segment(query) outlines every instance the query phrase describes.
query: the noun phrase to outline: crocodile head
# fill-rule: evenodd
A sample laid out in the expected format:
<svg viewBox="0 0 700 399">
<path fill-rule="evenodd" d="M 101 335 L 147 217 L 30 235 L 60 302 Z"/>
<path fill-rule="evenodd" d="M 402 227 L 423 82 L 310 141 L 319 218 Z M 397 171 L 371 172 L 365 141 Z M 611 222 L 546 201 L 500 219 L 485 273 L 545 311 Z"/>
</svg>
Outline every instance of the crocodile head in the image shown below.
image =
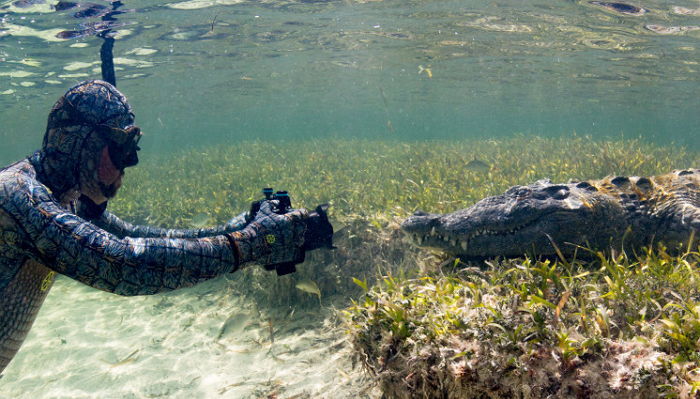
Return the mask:
<svg viewBox="0 0 700 399">
<path fill-rule="evenodd" d="M 541 180 L 533 184 L 525 186 L 514 186 L 501 195 L 485 198 L 468 208 L 447 214 L 432 214 L 417 212 L 403 223 L 401 227 L 419 246 L 433 248 L 463 258 L 515 257 L 527 254 L 556 256 L 555 244 L 563 254 L 572 254 L 581 246 L 589 248 L 603 248 L 621 240 L 627 228 L 624 207 L 613 197 L 598 192 L 597 188 L 586 182 L 562 184 L 553 184 L 548 180 Z"/>
</svg>

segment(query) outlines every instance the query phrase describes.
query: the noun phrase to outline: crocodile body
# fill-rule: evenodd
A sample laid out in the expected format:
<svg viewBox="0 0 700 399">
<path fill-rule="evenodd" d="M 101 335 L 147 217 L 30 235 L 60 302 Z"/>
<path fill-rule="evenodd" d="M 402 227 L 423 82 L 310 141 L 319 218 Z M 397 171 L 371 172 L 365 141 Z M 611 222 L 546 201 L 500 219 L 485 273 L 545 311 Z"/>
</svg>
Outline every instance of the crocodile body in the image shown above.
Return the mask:
<svg viewBox="0 0 700 399">
<path fill-rule="evenodd" d="M 608 177 L 604 179 L 555 184 L 547 180 L 541 180 L 529 185 L 511 187 L 504 194 L 483 199 L 472 206 L 449 214 L 431 214 L 418 211 L 400 226 L 418 246 L 434 248 L 462 258 L 518 257 L 528 254 L 538 256 L 557 256 L 557 249 L 567 256 L 584 253 L 583 248 L 599 251 L 613 250 L 638 251 L 644 247 L 661 243 L 671 250 L 697 245 L 700 231 L 700 169 L 687 169 L 653 177 Z"/>
</svg>

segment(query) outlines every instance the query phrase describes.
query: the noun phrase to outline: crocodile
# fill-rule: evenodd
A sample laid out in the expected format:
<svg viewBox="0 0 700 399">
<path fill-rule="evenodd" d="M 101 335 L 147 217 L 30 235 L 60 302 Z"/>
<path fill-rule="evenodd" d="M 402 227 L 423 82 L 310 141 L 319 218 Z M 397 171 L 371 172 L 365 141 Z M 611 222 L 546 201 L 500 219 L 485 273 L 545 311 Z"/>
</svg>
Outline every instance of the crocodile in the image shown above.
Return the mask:
<svg viewBox="0 0 700 399">
<path fill-rule="evenodd" d="M 548 257 L 589 255 L 598 251 L 621 251 L 636 253 L 644 248 L 661 244 L 670 252 L 697 246 L 700 229 L 700 169 L 686 169 L 651 177 L 610 176 L 599 180 L 572 181 L 560 184 L 554 183 L 547 179 L 523 186 L 513 186 L 503 194 L 482 199 L 468 208 L 445 214 L 434 214 L 418 211 L 404 221 L 400 227 L 418 246 L 432 248 L 463 259 L 479 259 L 499 257 L 512 258 L 527 255 Z"/>
</svg>

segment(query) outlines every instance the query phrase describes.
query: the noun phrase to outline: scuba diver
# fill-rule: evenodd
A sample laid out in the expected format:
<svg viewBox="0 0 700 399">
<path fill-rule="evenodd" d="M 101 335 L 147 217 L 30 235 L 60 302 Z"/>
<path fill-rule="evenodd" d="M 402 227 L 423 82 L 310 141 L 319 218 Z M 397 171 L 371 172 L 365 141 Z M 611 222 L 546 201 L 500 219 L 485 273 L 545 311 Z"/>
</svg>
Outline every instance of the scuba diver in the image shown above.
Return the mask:
<svg viewBox="0 0 700 399">
<path fill-rule="evenodd" d="M 232 273 L 253 263 L 269 266 L 303 262 L 305 234 L 310 218 L 306 209 L 277 208 L 277 199 L 259 201 L 254 212 L 241 214 L 224 225 L 202 229 L 182 230 L 133 225 L 120 219 L 106 210 L 107 204 L 121 186 L 125 168 L 138 164 L 138 143 L 143 133 L 134 124 L 134 114 L 124 95 L 108 82 L 93 79 L 74 86 L 58 100 L 50 112 L 42 148 L 29 157 L 0 170 L 0 373 L 6 367 L 19 349 L 52 285 L 56 272 L 101 290 L 125 296 L 154 294 L 190 286 L 226 273 Z"/>
</svg>

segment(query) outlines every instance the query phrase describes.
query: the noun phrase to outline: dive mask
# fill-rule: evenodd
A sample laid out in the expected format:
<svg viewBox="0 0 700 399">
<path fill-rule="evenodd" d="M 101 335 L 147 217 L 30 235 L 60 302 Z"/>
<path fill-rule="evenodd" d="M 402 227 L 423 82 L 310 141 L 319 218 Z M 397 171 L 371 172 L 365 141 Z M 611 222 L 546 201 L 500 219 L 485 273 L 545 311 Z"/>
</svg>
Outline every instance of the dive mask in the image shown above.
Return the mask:
<svg viewBox="0 0 700 399">
<path fill-rule="evenodd" d="M 108 147 L 110 158 L 112 162 L 117 169 L 122 170 L 127 167 L 135 166 L 139 162 L 137 152 L 141 149 L 138 145 L 142 135 L 140 128 L 132 125 L 124 129 L 103 125 L 99 125 L 98 130 L 103 138 L 109 142 Z"/>
</svg>

